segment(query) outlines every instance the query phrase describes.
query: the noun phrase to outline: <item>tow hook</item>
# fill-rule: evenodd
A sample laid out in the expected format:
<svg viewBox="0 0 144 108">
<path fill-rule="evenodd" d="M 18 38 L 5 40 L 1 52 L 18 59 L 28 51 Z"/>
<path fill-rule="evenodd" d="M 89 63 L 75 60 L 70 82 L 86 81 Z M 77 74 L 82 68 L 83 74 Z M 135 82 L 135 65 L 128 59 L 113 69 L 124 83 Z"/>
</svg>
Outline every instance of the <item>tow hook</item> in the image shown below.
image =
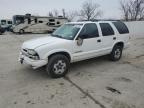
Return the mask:
<svg viewBox="0 0 144 108">
<path fill-rule="evenodd" d="M 21 64 L 23 64 L 23 60 L 25 59 L 21 58 L 20 61 Z"/>
</svg>

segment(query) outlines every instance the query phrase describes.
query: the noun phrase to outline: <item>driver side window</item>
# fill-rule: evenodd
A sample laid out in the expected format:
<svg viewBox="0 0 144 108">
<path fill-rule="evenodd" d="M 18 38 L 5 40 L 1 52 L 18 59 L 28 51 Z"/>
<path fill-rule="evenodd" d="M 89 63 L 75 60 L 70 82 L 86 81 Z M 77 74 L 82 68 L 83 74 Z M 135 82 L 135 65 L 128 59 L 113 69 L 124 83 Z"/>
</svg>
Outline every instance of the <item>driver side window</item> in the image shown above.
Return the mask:
<svg viewBox="0 0 144 108">
<path fill-rule="evenodd" d="M 88 23 L 90 24 L 85 24 L 79 35 L 79 37 L 83 39 L 87 39 L 92 38 L 99 37 L 98 29 L 96 24 L 92 23 Z"/>
</svg>

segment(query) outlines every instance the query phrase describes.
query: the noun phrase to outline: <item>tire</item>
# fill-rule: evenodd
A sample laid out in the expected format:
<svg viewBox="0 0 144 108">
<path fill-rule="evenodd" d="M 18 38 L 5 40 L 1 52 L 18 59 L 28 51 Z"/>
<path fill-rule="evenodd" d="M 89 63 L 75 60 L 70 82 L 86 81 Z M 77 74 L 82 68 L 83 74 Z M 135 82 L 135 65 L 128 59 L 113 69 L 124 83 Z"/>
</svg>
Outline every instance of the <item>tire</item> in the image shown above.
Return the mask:
<svg viewBox="0 0 144 108">
<path fill-rule="evenodd" d="M 0 35 L 3 35 L 4 31 L 0 31 Z"/>
<path fill-rule="evenodd" d="M 46 66 L 46 70 L 50 76 L 50 77 L 55 78 L 59 78 L 63 77 L 67 74 L 69 69 L 70 63 L 69 59 L 64 55 L 60 54 L 56 54 L 58 55 L 53 55 L 49 60 L 47 65 Z"/>
<path fill-rule="evenodd" d="M 22 29 L 20 29 L 19 32 L 19 34 L 24 34 L 25 31 Z"/>
<path fill-rule="evenodd" d="M 1 35 L 6 32 L 5 31 L 4 29 L 0 29 L 0 35 Z"/>
<path fill-rule="evenodd" d="M 113 61 L 119 61 L 121 59 L 123 47 L 121 46 L 115 45 L 110 55 L 110 59 Z"/>
</svg>

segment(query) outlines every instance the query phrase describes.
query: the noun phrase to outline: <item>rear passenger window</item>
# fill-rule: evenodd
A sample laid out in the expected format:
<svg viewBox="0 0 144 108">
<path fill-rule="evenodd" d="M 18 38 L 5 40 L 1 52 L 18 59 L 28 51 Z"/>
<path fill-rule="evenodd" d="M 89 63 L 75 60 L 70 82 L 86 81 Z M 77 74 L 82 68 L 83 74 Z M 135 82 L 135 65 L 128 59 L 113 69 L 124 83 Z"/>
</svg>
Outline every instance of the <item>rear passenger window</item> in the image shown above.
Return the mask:
<svg viewBox="0 0 144 108">
<path fill-rule="evenodd" d="M 49 19 L 49 22 L 55 22 L 55 19 Z"/>
<path fill-rule="evenodd" d="M 106 23 L 100 23 L 100 25 L 102 32 L 103 36 L 107 36 L 114 35 L 114 31 L 112 27 L 111 28 L 110 24 Z"/>
<path fill-rule="evenodd" d="M 92 23 L 91 24 L 89 23 L 90 24 L 85 24 L 82 30 L 79 35 L 82 39 L 86 39 L 91 38 L 99 37 L 98 29 L 96 24 Z"/>
<path fill-rule="evenodd" d="M 129 31 L 126 25 L 122 22 L 113 22 L 113 23 L 117 29 L 120 34 L 124 34 L 129 33 Z"/>
<path fill-rule="evenodd" d="M 54 23 L 49 23 L 49 26 L 54 26 L 56 24 Z"/>
<path fill-rule="evenodd" d="M 43 21 L 39 21 L 39 23 L 43 23 Z"/>
</svg>

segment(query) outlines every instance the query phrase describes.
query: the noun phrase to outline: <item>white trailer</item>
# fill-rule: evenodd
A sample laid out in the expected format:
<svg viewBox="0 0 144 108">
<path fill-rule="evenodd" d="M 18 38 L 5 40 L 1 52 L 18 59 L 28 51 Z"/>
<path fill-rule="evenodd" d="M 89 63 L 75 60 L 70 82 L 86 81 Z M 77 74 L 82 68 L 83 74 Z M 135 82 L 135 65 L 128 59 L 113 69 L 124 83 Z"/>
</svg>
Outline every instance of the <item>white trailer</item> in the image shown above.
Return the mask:
<svg viewBox="0 0 144 108">
<path fill-rule="evenodd" d="M 9 30 L 12 25 L 12 20 L 10 19 L 2 19 L 1 18 L 0 23 L 1 28 L 6 29 L 4 30 Z"/>
<path fill-rule="evenodd" d="M 38 16 L 24 15 L 26 16 L 21 16 L 21 19 L 19 15 L 19 19 L 15 17 L 15 21 L 14 21 L 15 23 L 13 27 L 13 32 L 16 33 L 21 33 L 19 34 L 28 33 L 47 33 L 52 32 L 58 28 L 58 27 L 67 22 L 68 22 L 67 18 L 59 17 L 44 17 Z"/>
</svg>

